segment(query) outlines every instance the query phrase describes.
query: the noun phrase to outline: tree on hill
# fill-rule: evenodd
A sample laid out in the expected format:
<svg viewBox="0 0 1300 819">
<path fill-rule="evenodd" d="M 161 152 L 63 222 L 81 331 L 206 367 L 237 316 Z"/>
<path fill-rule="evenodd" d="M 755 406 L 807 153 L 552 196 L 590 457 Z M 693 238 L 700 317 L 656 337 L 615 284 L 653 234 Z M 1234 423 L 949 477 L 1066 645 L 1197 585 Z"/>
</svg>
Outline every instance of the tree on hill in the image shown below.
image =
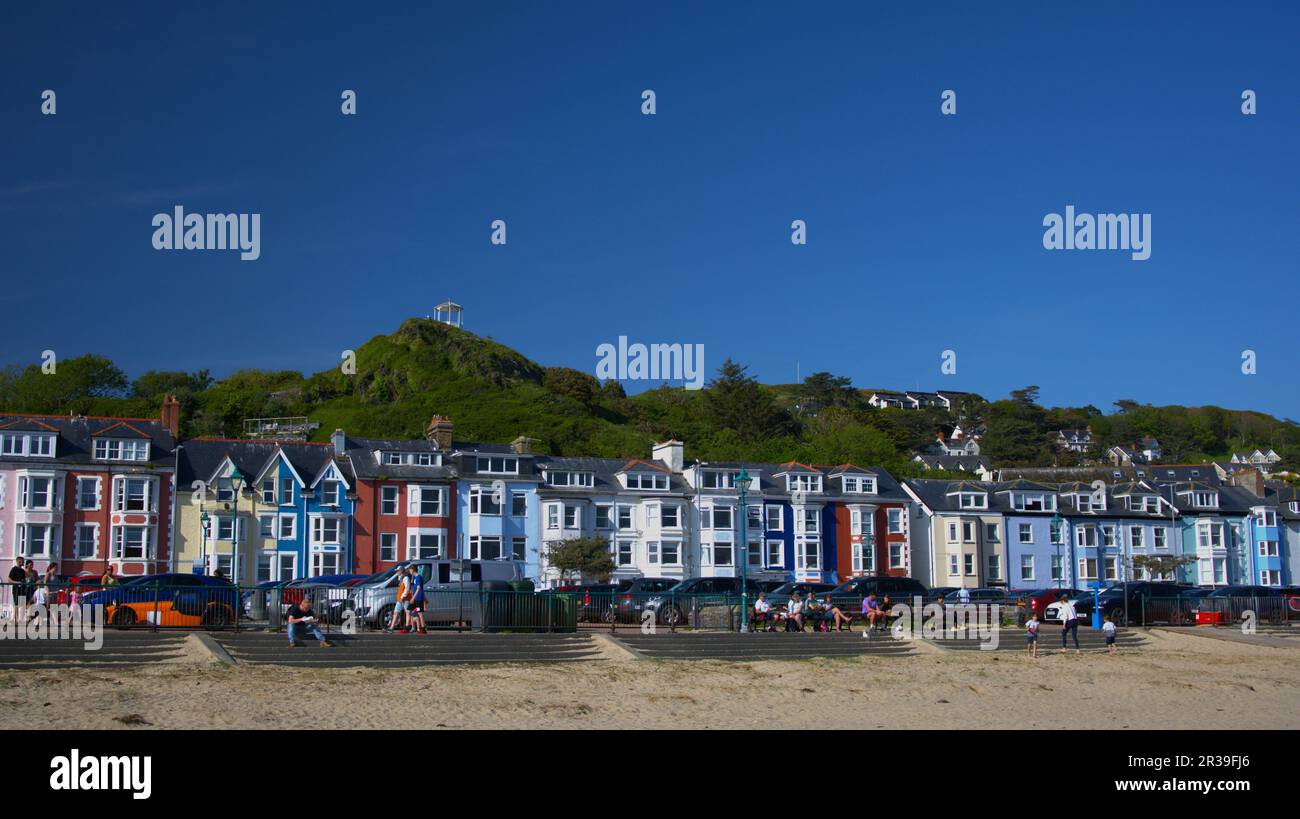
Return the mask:
<svg viewBox="0 0 1300 819">
<path fill-rule="evenodd" d="M 719 368 L 717 376 L 708 383 L 705 392 L 705 406 L 708 418 L 716 428 L 735 430 L 743 440 L 752 440 L 766 436 L 782 436 L 792 428 L 790 416 L 778 406 L 756 379 L 746 374 L 747 368 L 728 358 Z"/>
</svg>

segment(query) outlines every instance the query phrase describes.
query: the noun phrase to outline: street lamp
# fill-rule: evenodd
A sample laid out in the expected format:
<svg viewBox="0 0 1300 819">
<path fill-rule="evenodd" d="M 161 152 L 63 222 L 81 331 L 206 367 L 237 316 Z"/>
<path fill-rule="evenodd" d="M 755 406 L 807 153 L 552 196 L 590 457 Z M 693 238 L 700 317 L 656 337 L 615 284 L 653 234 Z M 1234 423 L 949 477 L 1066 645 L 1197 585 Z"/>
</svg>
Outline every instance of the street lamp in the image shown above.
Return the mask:
<svg viewBox="0 0 1300 819">
<path fill-rule="evenodd" d="M 200 515 L 201 531 L 201 561 L 203 568 L 203 573 L 206 574 L 208 564 L 207 547 L 208 529 L 211 519 L 207 512 L 203 510 Z"/>
<path fill-rule="evenodd" d="M 747 579 L 748 549 L 747 523 L 748 517 L 746 504 L 747 488 L 749 477 L 746 469 L 742 466 L 736 478 L 738 485 L 738 512 L 740 527 L 740 547 L 744 550 L 741 559 L 741 593 L 742 601 L 741 624 L 741 632 L 749 632 L 749 608 L 747 600 Z M 734 555 L 740 550 L 733 550 Z"/>
<path fill-rule="evenodd" d="M 246 476 L 237 467 L 233 467 L 231 473 L 228 478 L 232 492 L 233 503 L 232 524 L 232 573 L 231 582 L 236 586 L 239 582 L 239 532 L 238 503 L 241 486 L 246 484 Z"/>
</svg>

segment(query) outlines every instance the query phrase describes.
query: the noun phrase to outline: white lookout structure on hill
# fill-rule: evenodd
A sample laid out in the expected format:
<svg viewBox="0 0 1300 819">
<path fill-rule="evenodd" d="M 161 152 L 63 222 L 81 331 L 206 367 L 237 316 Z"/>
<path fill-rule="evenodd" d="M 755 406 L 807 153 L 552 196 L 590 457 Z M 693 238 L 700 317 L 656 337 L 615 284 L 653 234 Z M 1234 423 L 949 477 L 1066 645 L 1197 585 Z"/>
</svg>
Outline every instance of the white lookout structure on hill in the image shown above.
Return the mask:
<svg viewBox="0 0 1300 819">
<path fill-rule="evenodd" d="M 459 328 L 463 327 L 463 307 L 450 300 L 448 300 L 435 307 L 434 320 Z"/>
</svg>

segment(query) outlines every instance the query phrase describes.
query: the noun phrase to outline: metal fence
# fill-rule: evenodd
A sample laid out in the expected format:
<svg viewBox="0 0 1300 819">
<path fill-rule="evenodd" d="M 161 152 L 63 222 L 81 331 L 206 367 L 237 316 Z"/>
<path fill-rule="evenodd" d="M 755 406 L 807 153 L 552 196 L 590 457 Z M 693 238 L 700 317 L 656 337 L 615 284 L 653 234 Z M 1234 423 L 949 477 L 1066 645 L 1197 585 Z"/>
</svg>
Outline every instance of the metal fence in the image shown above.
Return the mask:
<svg viewBox="0 0 1300 819">
<path fill-rule="evenodd" d="M 1147 626 L 1168 625 L 1174 626 L 1197 625 L 1235 626 L 1247 621 L 1259 624 L 1282 625 L 1300 621 L 1300 598 L 1283 596 L 1200 597 L 1181 596 L 1177 597 L 1142 598 L 1136 611 L 1130 606 L 1128 615 L 1131 625 Z"/>
<path fill-rule="evenodd" d="M 0 616 L 28 622 L 49 615 L 52 606 L 97 607 L 106 625 L 123 629 L 284 629 L 289 612 L 305 600 L 320 627 L 328 633 L 352 633 L 407 626 L 405 617 L 392 618 L 392 607 L 374 613 L 356 609 L 357 594 L 348 587 L 325 585 L 250 587 L 226 583 L 162 584 L 128 580 L 118 585 L 56 583 L 0 584 Z M 430 630 L 525 631 L 575 631 L 577 626 L 577 603 L 573 595 L 545 592 L 460 589 L 428 591 L 423 606 L 423 627 Z"/>
<path fill-rule="evenodd" d="M 306 599 L 323 631 L 351 633 L 417 627 L 421 624 L 396 611 L 395 595 L 384 596 L 384 591 L 323 584 L 241 586 L 195 577 L 192 584 L 165 585 L 129 579 L 118 585 L 101 587 L 97 579 L 81 582 L 0 584 L 0 616 L 31 620 L 54 606 L 102 606 L 102 618 L 112 628 L 284 629 L 288 610 Z M 725 594 L 696 595 L 667 592 L 633 595 L 606 590 L 518 591 L 478 588 L 432 589 L 426 592 L 422 613 L 423 627 L 429 630 L 543 632 L 588 629 L 677 629 L 739 631 L 743 627 L 742 606 L 749 605 L 751 627 L 813 630 L 840 625 L 829 608 L 805 612 L 798 622 L 784 616 L 787 600 L 771 600 L 775 614 L 765 619 L 754 614 L 755 595 Z M 1245 621 L 1267 626 L 1300 623 L 1300 596 L 1211 597 L 1186 596 L 1141 598 L 1127 608 L 1129 626 L 1239 625 Z M 861 599 L 835 596 L 832 604 L 856 625 L 862 624 Z M 1023 609 L 1006 605 L 1003 612 L 1019 622 Z"/>
</svg>

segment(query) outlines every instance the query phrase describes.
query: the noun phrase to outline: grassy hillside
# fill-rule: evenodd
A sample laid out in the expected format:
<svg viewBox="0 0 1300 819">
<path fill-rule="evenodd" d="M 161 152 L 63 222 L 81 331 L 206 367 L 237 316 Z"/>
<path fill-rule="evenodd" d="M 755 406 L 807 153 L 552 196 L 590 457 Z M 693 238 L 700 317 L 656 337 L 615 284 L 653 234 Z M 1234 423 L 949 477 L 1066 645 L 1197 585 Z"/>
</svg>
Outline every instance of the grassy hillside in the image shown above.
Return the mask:
<svg viewBox="0 0 1300 819">
<path fill-rule="evenodd" d="M 646 456 L 653 441 L 674 437 L 686 442 L 688 458 L 877 464 L 903 475 L 914 473 L 909 453 L 925 447 L 959 418 L 966 428 L 985 427 L 984 450 L 1000 465 L 1069 463 L 1071 458 L 1051 450 L 1050 433 L 1065 426 L 1092 426 L 1101 447 L 1155 434 L 1174 460 L 1197 461 L 1256 446 L 1276 448 L 1290 463 L 1300 462 L 1300 427 L 1262 413 L 1207 407 L 1157 407 L 1119 400 L 1111 414 L 1094 408 L 1045 408 L 1037 405 L 1037 388 L 1028 387 L 999 402 L 969 401 L 954 415 L 942 410 L 879 410 L 865 404 L 870 392 L 829 373 L 812 373 L 803 384 L 760 385 L 735 362 L 726 361 L 704 391 L 663 386 L 629 398 L 617 383 L 602 385 L 590 374 L 567 368 L 548 368 L 495 341 L 428 319 L 409 319 L 390 335 L 376 336 L 356 349 L 355 374 L 336 369 L 307 375 L 293 371 L 245 370 L 216 381 L 206 373 L 151 371 L 132 382 L 110 361 L 92 354 L 60 362 L 56 375 L 44 375 L 37 366 L 0 370 L 0 408 L 10 411 L 155 416 L 164 393 L 178 394 L 183 406 L 183 435 L 239 436 L 244 418 L 306 415 L 321 425 L 314 436 L 324 441 L 336 427 L 358 436 L 420 437 L 431 415 L 451 416 L 459 440 L 507 442 L 522 434 L 536 439 L 541 452 L 619 457 Z"/>
</svg>

